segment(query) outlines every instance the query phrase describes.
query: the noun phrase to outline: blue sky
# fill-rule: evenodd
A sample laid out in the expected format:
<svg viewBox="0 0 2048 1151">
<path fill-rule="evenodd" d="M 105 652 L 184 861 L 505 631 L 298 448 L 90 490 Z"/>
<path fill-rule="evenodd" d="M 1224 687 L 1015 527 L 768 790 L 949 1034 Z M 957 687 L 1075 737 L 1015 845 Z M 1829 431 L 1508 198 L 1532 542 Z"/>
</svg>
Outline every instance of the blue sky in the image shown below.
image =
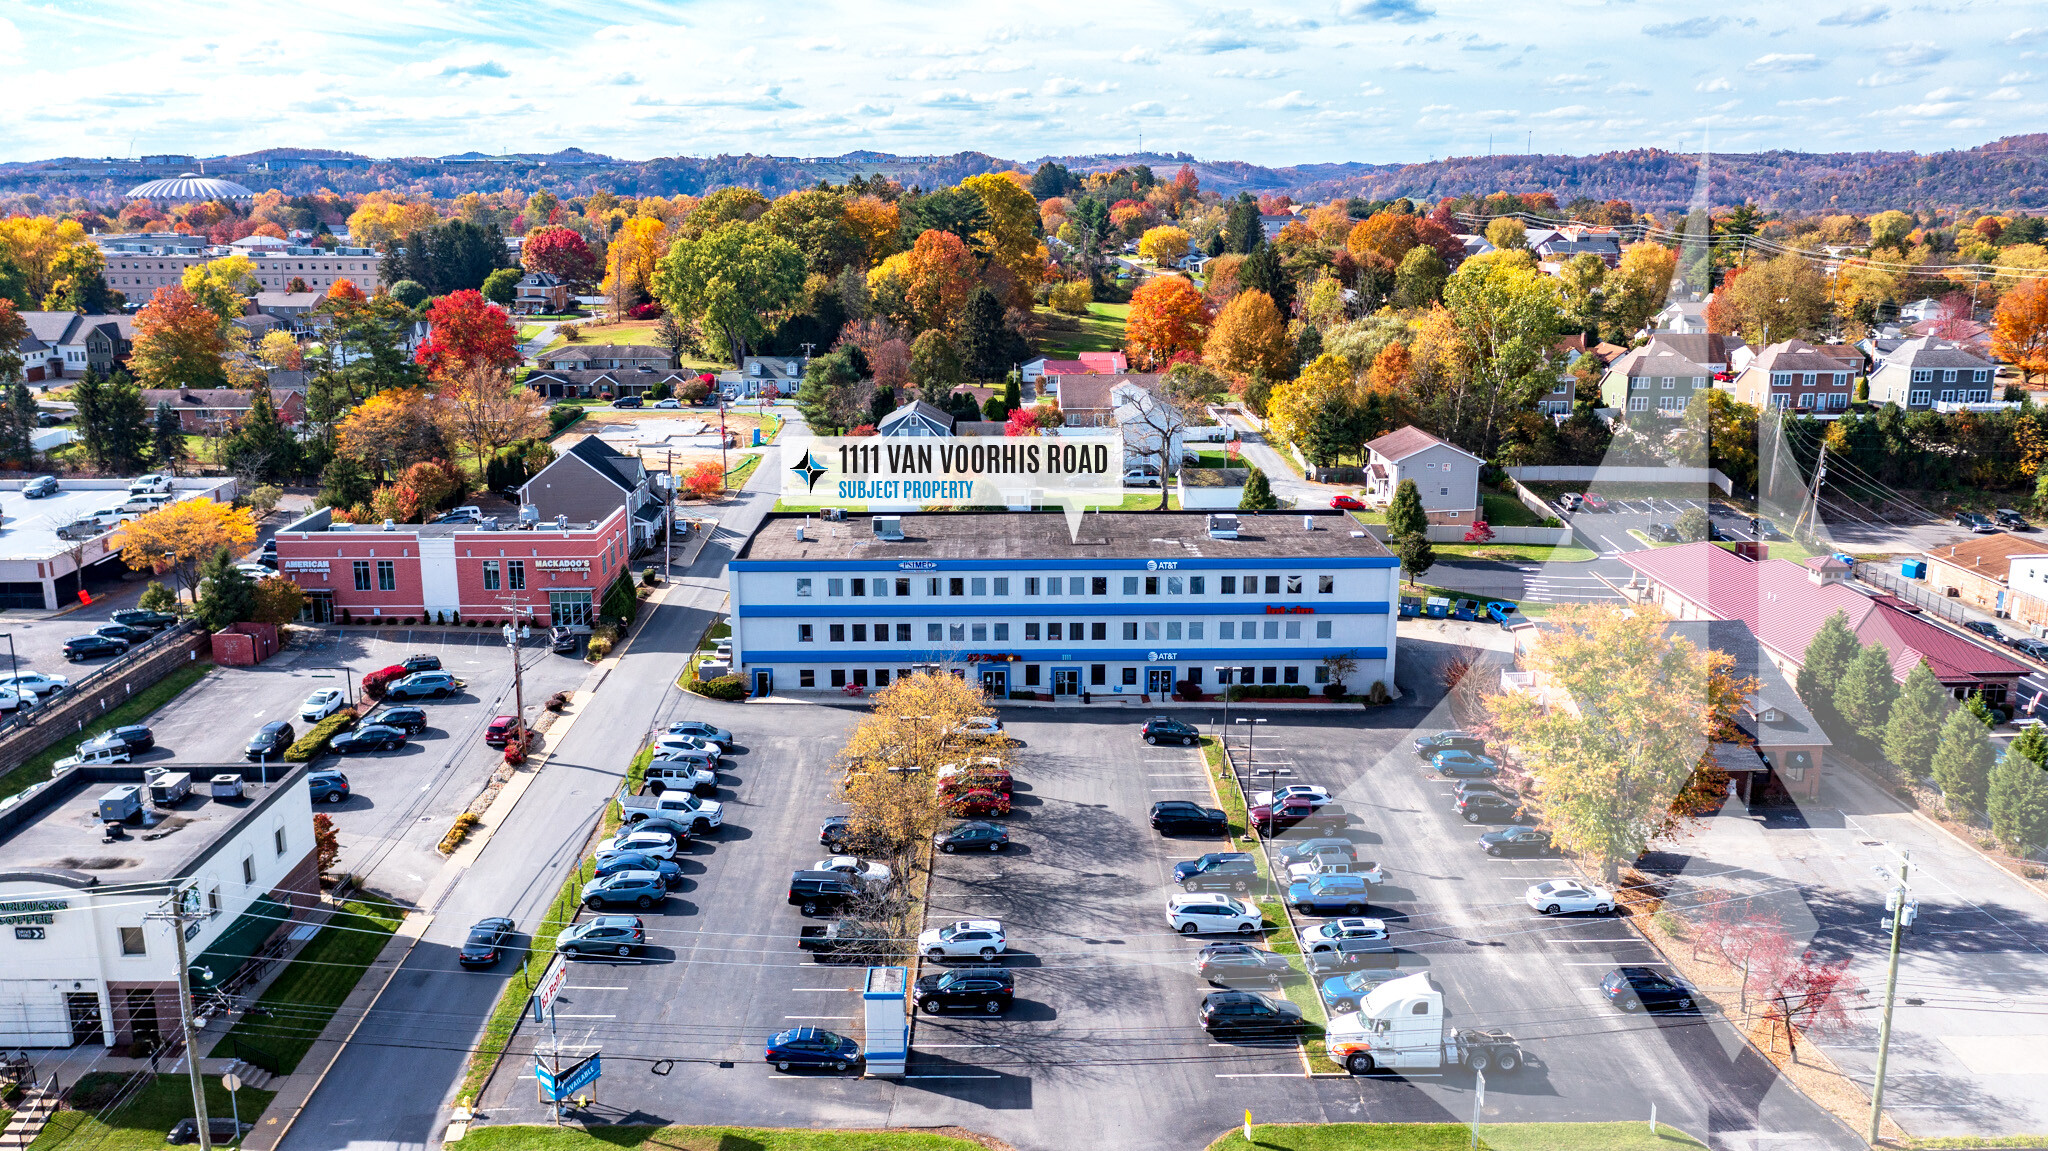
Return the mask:
<svg viewBox="0 0 2048 1151">
<path fill-rule="evenodd" d="M 561 4 L 418 0 L 0 3 L 0 66 L 10 78 L 0 160 L 160 152 L 233 153 L 274 146 L 330 147 L 378 155 L 551 150 L 572 145 L 628 158 L 721 153 L 834 154 L 861 147 L 909 154 L 974 149 L 1012 158 L 1144 148 L 1263 163 L 1419 161 L 1498 150 L 1580 153 L 1649 146 L 1698 150 L 1710 129 L 1714 150 L 1939 150 L 2047 128 L 2048 8 L 2038 5 L 1861 3 L 1685 5 L 1584 0 L 1504 4 L 1454 0 L 1328 0 L 1238 9 L 1145 1 L 959 5 L 902 0 Z"/>
</svg>

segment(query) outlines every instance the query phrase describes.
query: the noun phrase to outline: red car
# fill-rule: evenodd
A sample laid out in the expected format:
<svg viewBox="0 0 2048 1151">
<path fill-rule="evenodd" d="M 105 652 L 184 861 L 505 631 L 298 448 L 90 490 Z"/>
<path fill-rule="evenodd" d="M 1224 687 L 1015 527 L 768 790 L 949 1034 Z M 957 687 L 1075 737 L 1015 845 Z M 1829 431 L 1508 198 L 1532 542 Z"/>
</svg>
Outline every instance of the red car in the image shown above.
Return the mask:
<svg viewBox="0 0 2048 1151">
<path fill-rule="evenodd" d="M 979 769 L 974 771 L 942 776 L 939 782 L 940 795 L 947 797 L 977 791 L 993 791 L 1008 797 L 1013 791 L 1013 778 L 1007 770 L 993 769 Z"/>
<path fill-rule="evenodd" d="M 515 720 L 513 716 L 501 715 L 494 718 L 488 727 L 485 736 L 485 742 L 491 747 L 502 748 L 508 745 Z"/>
<path fill-rule="evenodd" d="M 1356 498 L 1348 495 L 1339 495 L 1331 499 L 1330 505 L 1333 509 L 1348 510 L 1365 510 L 1366 505 Z"/>
<path fill-rule="evenodd" d="M 1602 496 L 1592 492 L 1587 492 L 1583 498 L 1583 503 L 1586 509 L 1597 513 L 1607 511 L 1608 503 Z"/>
<path fill-rule="evenodd" d="M 948 813 L 955 816 L 969 816 L 1008 815 L 1011 810 L 1011 797 L 990 789 L 978 788 L 965 791 L 946 800 Z"/>
</svg>

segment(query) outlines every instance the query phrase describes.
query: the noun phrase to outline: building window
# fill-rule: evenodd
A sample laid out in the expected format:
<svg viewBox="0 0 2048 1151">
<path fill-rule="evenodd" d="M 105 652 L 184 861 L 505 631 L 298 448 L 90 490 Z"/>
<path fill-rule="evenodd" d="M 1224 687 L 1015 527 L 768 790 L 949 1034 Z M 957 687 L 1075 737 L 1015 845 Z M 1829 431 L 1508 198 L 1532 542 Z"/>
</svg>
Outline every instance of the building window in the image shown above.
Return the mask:
<svg viewBox="0 0 2048 1151">
<path fill-rule="evenodd" d="M 965 625 L 961 624 L 950 624 L 948 627 L 948 642 L 965 642 Z"/>
<path fill-rule="evenodd" d="M 1192 621 L 1187 624 L 1186 636 L 1190 640 L 1200 640 L 1204 638 L 1205 623 L 1198 621 Z"/>
<path fill-rule="evenodd" d="M 1302 639 L 1302 625 L 1300 620 L 1285 620 L 1285 639 Z"/>
<path fill-rule="evenodd" d="M 1136 641 L 1138 638 L 1138 623 L 1134 621 L 1127 621 L 1122 624 L 1122 638 L 1126 641 Z"/>
<path fill-rule="evenodd" d="M 867 669 L 854 669 L 852 674 L 854 684 L 861 687 L 867 687 L 869 678 Z"/>
<path fill-rule="evenodd" d="M 814 688 L 816 684 L 815 669 L 799 669 L 799 688 Z"/>
<path fill-rule="evenodd" d="M 1220 621 L 1218 629 L 1218 640 L 1229 640 L 1235 638 L 1234 632 L 1235 626 L 1234 621 Z"/>
<path fill-rule="evenodd" d="M 1631 396 L 1628 402 L 1628 409 L 1632 411 L 1643 411 L 1648 409 L 1648 397 L 1644 396 Z"/>
<path fill-rule="evenodd" d="M 912 626 L 907 623 L 897 623 L 895 627 L 897 642 L 908 643 L 912 641 Z"/>
<path fill-rule="evenodd" d="M 522 591 L 526 589 L 525 567 L 523 561 L 507 561 L 507 580 L 508 590 L 515 591 Z"/>
<path fill-rule="evenodd" d="M 1000 622 L 993 625 L 993 639 L 997 642 L 1007 642 L 1009 639 L 1009 623 Z"/>
<path fill-rule="evenodd" d="M 797 637 L 798 641 L 806 643 L 814 641 L 814 629 L 812 624 L 802 623 L 798 625 L 798 633 Z"/>
<path fill-rule="evenodd" d="M 895 597 L 907 597 L 911 595 L 911 580 L 907 577 L 900 577 L 895 580 Z"/>
<path fill-rule="evenodd" d="M 1846 410 L 1850 399 L 1850 393 L 1844 392 L 1829 393 L 1828 402 L 1829 409 L 1838 411 Z"/>
<path fill-rule="evenodd" d="M 830 672 L 830 686 L 837 688 L 842 688 L 846 686 L 846 675 L 844 669 L 835 669 Z"/>
<path fill-rule="evenodd" d="M 797 578 L 795 596 L 808 598 L 812 596 L 812 578 Z M 486 564 L 487 571 L 490 565 Z"/>
<path fill-rule="evenodd" d="M 1135 596 L 1139 594 L 1139 577 L 1133 576 L 1127 576 L 1122 578 L 1122 595 L 1127 596 Z"/>
<path fill-rule="evenodd" d="M 1041 628 L 1038 622 L 1026 622 L 1024 626 L 1024 641 L 1029 642 L 1038 642 L 1041 638 Z"/>
<path fill-rule="evenodd" d="M 1984 403 L 1989 401 L 1990 394 L 1988 389 L 1986 390 L 1972 390 L 1968 392 L 1969 402 L 1978 403 Z"/>
<path fill-rule="evenodd" d="M 829 641 L 835 643 L 845 642 L 845 624 L 830 624 L 828 628 Z"/>
<path fill-rule="evenodd" d="M 943 642 L 943 625 L 936 623 L 927 623 L 927 642 Z"/>
<path fill-rule="evenodd" d="M 875 669 L 874 674 L 874 683 L 877 688 L 886 687 L 890 681 L 890 670 L 885 669 Z"/>
<path fill-rule="evenodd" d="M 1091 686 L 1107 686 L 1106 665 L 1096 664 L 1090 666 L 1090 680 Z"/>
<path fill-rule="evenodd" d="M 1202 576 L 1189 576 L 1188 581 L 1189 593 L 1198 596 L 1205 594 L 1206 578 Z"/>
<path fill-rule="evenodd" d="M 1005 577 L 995 577 L 993 581 L 993 594 L 1000 597 L 1009 597 L 1009 579 Z"/>
<path fill-rule="evenodd" d="M 840 597 L 844 595 L 844 580 L 835 578 L 827 580 L 828 588 L 828 597 Z"/>
<path fill-rule="evenodd" d="M 1220 576 L 1219 581 L 1219 594 L 1226 595 L 1236 594 L 1236 576 Z"/>
<path fill-rule="evenodd" d="M 987 593 L 987 581 L 985 577 L 973 577 L 971 581 L 971 595 L 975 597 L 984 597 Z"/>
<path fill-rule="evenodd" d="M 1137 667 L 1127 666 L 1121 669 L 1121 681 L 1123 686 L 1136 686 L 1137 682 Z"/>
<path fill-rule="evenodd" d="M 1707 381 L 1705 376 L 1696 376 L 1692 378 L 1692 390 L 1698 391 L 1706 388 Z"/>
<path fill-rule="evenodd" d="M 1283 668 L 1283 682 L 1289 684 L 1294 684 L 1299 683 L 1299 667 L 1291 665 Z"/>
<path fill-rule="evenodd" d="M 1273 684 L 1277 682 L 1277 668 L 1273 666 L 1261 667 L 1261 682 L 1265 684 Z"/>
<path fill-rule="evenodd" d="M 253 885 L 256 880 L 256 874 L 253 856 L 245 856 L 242 862 L 242 872 L 245 885 Z"/>
<path fill-rule="evenodd" d="M 960 597 L 965 595 L 965 579 L 961 577 L 949 577 L 948 592 L 951 597 Z"/>
<path fill-rule="evenodd" d="M 1049 641 L 1059 641 L 1062 637 L 1062 624 L 1056 621 L 1047 623 L 1047 637 Z M 1080 638 L 1078 634 L 1074 637 L 1078 640 Z"/>
<path fill-rule="evenodd" d="M 371 589 L 370 566 L 369 561 L 357 560 L 352 563 L 354 582 L 354 589 L 358 591 L 367 591 Z"/>
<path fill-rule="evenodd" d="M 280 827 L 274 830 L 274 840 L 275 854 L 282 857 L 287 849 L 287 836 L 284 828 Z"/>
<path fill-rule="evenodd" d="M 1092 577 L 1092 594 L 1098 596 L 1108 596 L 1108 577 L 1103 576 Z M 1072 585 L 1073 594 L 1079 595 L 1081 577 L 1074 577 Z"/>
<path fill-rule="evenodd" d="M 1955 389 L 1943 389 L 1940 393 L 1940 401 L 1946 403 L 1951 403 L 1956 400 L 1957 392 Z"/>
<path fill-rule="evenodd" d="M 1279 621 L 1273 620 L 1264 621 L 1263 632 L 1263 638 L 1268 639 L 1275 639 L 1279 638 Z"/>
<path fill-rule="evenodd" d="M 1040 580 L 1036 577 L 1026 577 L 1024 582 L 1025 596 L 1036 596 L 1040 594 Z"/>
<path fill-rule="evenodd" d="M 1942 383 L 1953 383 L 1957 382 L 1957 371 L 1952 369 L 1942 371 Z"/>
<path fill-rule="evenodd" d="M 379 560 L 377 564 L 377 586 L 379 591 L 395 591 L 395 565 L 393 561 Z"/>
<path fill-rule="evenodd" d="M 118 927 L 122 956 L 143 956 L 147 954 L 144 928 L 139 927 Z"/>
<path fill-rule="evenodd" d="M 1107 622 L 1094 622 L 1091 629 L 1091 638 L 1096 641 L 1107 641 Z M 1079 640 L 1081 635 L 1080 624 L 1076 623 L 1072 628 L 1071 634 L 1073 639 Z"/>
<path fill-rule="evenodd" d="M 1328 639 L 1333 638 L 1333 621 L 1327 620 L 1317 620 L 1316 625 L 1316 639 Z"/>
<path fill-rule="evenodd" d="M 1661 388 L 1664 390 L 1672 390 L 1675 386 L 1675 377 L 1661 377 Z"/>
<path fill-rule="evenodd" d="M 1643 390 L 1648 390 L 1651 386 L 1649 377 L 1631 377 L 1629 380 L 1630 391 Z"/>
<path fill-rule="evenodd" d="M 1168 621 L 1165 625 L 1165 640 L 1180 640 L 1182 636 L 1182 624 L 1178 621 Z"/>
<path fill-rule="evenodd" d="M 927 594 L 935 597 L 941 595 L 941 582 L 939 577 L 929 577 Z"/>
<path fill-rule="evenodd" d="M 1912 373 L 1912 383 L 1931 383 L 1933 375 L 1932 370 L 1928 369 L 1915 369 Z"/>
<path fill-rule="evenodd" d="M 1322 574 L 1317 576 L 1318 586 L 1318 594 L 1334 594 L 1334 576 L 1329 574 Z"/>
<path fill-rule="evenodd" d="M 1040 666 L 1036 664 L 1026 664 L 1024 670 L 1024 684 L 1028 687 L 1035 687 L 1040 685 Z"/>
<path fill-rule="evenodd" d="M 858 598 L 865 598 L 866 594 L 867 581 L 863 578 L 856 578 L 851 581 L 850 591 L 852 596 Z"/>
<path fill-rule="evenodd" d="M 970 637 L 972 642 L 985 643 L 988 639 L 988 626 L 984 623 L 970 624 Z"/>
<path fill-rule="evenodd" d="M 1770 398 L 1772 407 L 1782 410 L 1789 408 L 1791 398 L 1789 394 L 1780 392 L 1772 394 Z"/>
<path fill-rule="evenodd" d="M 1159 621 L 1145 621 L 1144 626 L 1144 638 L 1148 641 L 1156 641 L 1161 639 Z"/>
<path fill-rule="evenodd" d="M 1328 669 L 1326 665 L 1318 665 L 1313 672 L 1313 682 L 1317 684 L 1324 684 L 1328 682 Z"/>
<path fill-rule="evenodd" d="M 852 634 L 851 638 L 853 642 L 867 642 L 867 625 L 863 624 L 851 624 Z"/>
</svg>

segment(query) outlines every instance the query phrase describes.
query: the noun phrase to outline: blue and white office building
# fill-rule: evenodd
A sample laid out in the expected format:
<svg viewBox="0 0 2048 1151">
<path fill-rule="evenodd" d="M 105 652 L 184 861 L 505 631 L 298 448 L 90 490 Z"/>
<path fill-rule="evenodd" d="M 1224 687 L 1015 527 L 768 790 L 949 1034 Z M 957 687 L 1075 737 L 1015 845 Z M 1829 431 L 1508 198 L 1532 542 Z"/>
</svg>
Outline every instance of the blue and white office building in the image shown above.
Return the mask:
<svg viewBox="0 0 2048 1151">
<path fill-rule="evenodd" d="M 960 512 L 826 518 L 785 514 L 769 515 L 729 566 L 735 672 L 746 676 L 756 694 L 878 688 L 920 667 L 943 664 L 971 676 L 992 693 L 1161 698 L 1184 680 L 1212 693 L 1229 683 L 1302 684 L 1315 694 L 1329 678 L 1326 658 L 1342 655 L 1357 661 L 1346 687 L 1361 694 L 1376 680 L 1394 686 L 1398 560 L 1346 515 L 1284 514 L 1226 516 L 1165 512 L 1089 513 L 1076 540 L 1059 512 Z"/>
</svg>

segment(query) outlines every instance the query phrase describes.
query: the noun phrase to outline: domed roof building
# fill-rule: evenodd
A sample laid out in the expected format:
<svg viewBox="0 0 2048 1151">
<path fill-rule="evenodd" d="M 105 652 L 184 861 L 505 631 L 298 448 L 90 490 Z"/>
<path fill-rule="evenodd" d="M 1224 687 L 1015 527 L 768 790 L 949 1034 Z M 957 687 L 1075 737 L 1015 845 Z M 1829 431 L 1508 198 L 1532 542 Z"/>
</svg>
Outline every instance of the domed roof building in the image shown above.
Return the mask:
<svg viewBox="0 0 2048 1151">
<path fill-rule="evenodd" d="M 166 202 L 203 202 L 216 200 L 229 201 L 254 199 L 255 194 L 251 189 L 231 181 L 187 172 L 176 177 L 153 180 L 137 186 L 128 192 L 126 198 Z"/>
</svg>

